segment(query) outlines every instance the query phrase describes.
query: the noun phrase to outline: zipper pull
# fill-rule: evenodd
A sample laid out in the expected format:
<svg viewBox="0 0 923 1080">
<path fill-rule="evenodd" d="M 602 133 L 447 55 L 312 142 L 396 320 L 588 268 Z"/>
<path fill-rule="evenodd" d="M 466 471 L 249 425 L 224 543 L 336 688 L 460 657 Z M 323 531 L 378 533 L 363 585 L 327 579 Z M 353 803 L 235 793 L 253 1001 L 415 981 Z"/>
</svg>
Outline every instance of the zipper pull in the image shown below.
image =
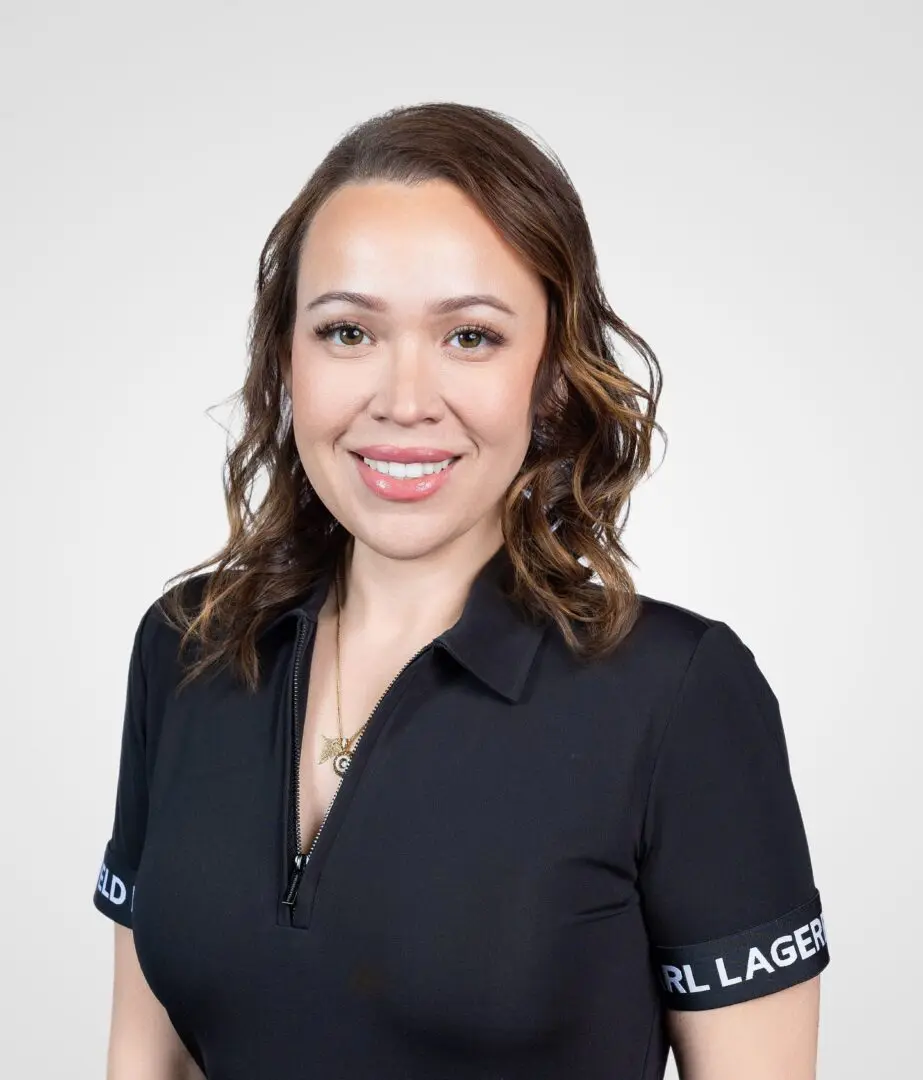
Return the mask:
<svg viewBox="0 0 923 1080">
<path fill-rule="evenodd" d="M 306 853 L 298 853 L 294 859 L 294 865 L 285 895 L 282 902 L 286 906 L 294 907 L 295 905 L 300 884 L 304 871 L 307 858 Z"/>
</svg>

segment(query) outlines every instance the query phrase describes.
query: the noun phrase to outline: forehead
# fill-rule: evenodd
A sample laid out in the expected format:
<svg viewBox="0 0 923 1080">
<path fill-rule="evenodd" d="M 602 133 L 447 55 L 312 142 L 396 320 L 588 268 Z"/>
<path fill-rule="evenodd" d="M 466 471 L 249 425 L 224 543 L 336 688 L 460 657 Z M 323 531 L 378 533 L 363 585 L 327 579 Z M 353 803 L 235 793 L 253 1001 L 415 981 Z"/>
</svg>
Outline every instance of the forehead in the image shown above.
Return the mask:
<svg viewBox="0 0 923 1080">
<path fill-rule="evenodd" d="M 520 304 L 533 303 L 543 294 L 539 278 L 466 194 L 447 181 L 431 180 L 414 186 L 388 182 L 349 183 L 335 191 L 318 210 L 306 233 L 299 265 L 299 294 L 340 288 L 389 296 L 395 300 L 473 292 L 497 292 Z"/>
</svg>

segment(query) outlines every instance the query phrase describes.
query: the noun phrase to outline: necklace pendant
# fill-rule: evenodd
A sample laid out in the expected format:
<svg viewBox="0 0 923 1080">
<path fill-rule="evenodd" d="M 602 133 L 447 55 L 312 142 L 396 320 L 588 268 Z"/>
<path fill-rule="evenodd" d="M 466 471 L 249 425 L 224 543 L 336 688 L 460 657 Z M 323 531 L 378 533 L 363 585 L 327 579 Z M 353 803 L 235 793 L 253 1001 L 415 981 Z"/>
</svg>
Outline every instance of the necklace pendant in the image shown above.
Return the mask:
<svg viewBox="0 0 923 1080">
<path fill-rule="evenodd" d="M 351 752 L 345 751 L 336 755 L 333 760 L 333 768 L 336 774 L 342 777 L 346 772 L 351 764 L 352 756 Z"/>
<path fill-rule="evenodd" d="M 321 764 L 341 752 L 342 747 L 340 738 L 331 738 L 321 735 L 323 747 L 318 763 Z"/>
</svg>

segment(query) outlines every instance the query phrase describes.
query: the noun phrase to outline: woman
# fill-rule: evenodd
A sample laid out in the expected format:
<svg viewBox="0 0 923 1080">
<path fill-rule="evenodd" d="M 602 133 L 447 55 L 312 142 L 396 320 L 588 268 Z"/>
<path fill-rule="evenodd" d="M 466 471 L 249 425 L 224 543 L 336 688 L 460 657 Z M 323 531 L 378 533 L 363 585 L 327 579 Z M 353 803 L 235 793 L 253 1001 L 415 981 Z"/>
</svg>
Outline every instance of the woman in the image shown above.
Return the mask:
<svg viewBox="0 0 923 1080">
<path fill-rule="evenodd" d="M 500 114 L 459 104 L 433 103 L 390 111 L 346 133 L 273 229 L 261 257 L 245 387 L 246 431 L 229 456 L 226 491 L 232 533 L 224 549 L 153 603 L 137 626 L 130 668 L 114 825 L 95 893 L 95 905 L 118 924 L 109 1077 L 502 1078 L 661 1078 L 671 1044 L 684 1080 L 814 1076 L 819 975 L 830 956 L 776 699 L 746 645 L 724 621 L 635 594 L 619 536 L 632 489 L 647 472 L 660 387 L 657 359 L 606 303 L 582 206 L 561 165 Z M 614 350 L 619 336 L 647 362 L 650 390 L 627 377 Z M 269 486 L 255 511 L 247 498 L 262 468 Z"/>
</svg>

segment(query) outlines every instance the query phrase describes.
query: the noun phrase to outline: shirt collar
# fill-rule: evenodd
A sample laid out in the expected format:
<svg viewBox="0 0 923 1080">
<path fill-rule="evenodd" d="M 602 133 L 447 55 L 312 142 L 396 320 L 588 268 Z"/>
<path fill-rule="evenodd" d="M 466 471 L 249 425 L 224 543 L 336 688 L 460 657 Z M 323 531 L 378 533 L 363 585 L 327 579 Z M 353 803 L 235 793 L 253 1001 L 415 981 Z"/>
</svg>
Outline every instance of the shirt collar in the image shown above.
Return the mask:
<svg viewBox="0 0 923 1080">
<path fill-rule="evenodd" d="M 455 624 L 436 638 L 435 642 L 478 679 L 511 702 L 519 701 L 537 651 L 549 621 L 534 619 L 509 600 L 507 593 L 512 581 L 513 567 L 504 545 L 488 560 L 475 577 L 461 615 Z M 258 638 L 288 618 L 296 616 L 315 623 L 332 579 L 332 571 L 326 571 L 317 578 L 294 604 L 280 613 L 260 630 Z"/>
</svg>

